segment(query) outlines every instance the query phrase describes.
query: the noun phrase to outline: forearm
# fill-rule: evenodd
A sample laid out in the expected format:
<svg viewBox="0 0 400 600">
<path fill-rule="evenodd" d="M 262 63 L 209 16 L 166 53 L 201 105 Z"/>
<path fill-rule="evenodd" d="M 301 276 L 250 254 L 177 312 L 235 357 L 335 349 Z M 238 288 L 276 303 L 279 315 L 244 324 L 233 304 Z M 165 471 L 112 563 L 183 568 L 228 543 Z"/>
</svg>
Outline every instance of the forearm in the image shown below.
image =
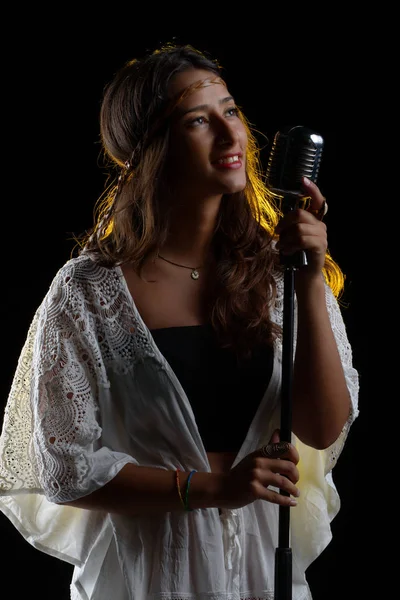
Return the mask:
<svg viewBox="0 0 400 600">
<path fill-rule="evenodd" d="M 300 439 L 309 445 L 319 448 L 327 447 L 336 440 L 348 417 L 350 409 L 350 399 L 338 350 L 326 306 L 324 280 L 319 277 L 296 284 L 296 291 L 298 310 L 298 325 L 293 380 L 293 430 Z"/>
<path fill-rule="evenodd" d="M 176 471 L 150 467 L 142 467 L 131 464 L 126 464 L 113 479 L 104 486 L 94 492 L 75 501 L 64 504 L 92 510 L 99 510 L 132 516 L 184 510 L 177 487 Z M 189 505 L 191 509 L 214 507 L 218 506 L 218 499 L 222 486 L 223 475 L 209 472 L 196 472 L 191 478 L 188 497 Z M 186 485 L 190 472 L 179 472 L 179 481 L 182 498 L 185 499 Z"/>
</svg>

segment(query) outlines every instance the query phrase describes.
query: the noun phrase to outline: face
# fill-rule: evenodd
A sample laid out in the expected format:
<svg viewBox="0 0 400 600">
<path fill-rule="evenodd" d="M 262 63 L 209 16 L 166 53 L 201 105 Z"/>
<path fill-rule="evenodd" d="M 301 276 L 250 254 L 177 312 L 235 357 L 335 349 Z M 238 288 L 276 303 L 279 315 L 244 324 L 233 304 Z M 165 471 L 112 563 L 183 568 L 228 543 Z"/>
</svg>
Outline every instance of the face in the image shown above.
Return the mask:
<svg viewBox="0 0 400 600">
<path fill-rule="evenodd" d="M 247 134 L 243 123 L 239 116 L 234 100 L 223 82 L 213 83 L 207 80 L 217 79 L 214 73 L 199 69 L 191 69 L 175 75 L 170 86 L 170 98 L 176 97 L 194 83 L 194 88 L 189 90 L 187 95 L 178 104 L 171 115 L 170 140 L 168 163 L 169 170 L 173 183 L 173 189 L 192 194 L 194 192 L 207 196 L 233 193 L 244 189 L 246 184 L 245 157 L 247 142 Z"/>
</svg>

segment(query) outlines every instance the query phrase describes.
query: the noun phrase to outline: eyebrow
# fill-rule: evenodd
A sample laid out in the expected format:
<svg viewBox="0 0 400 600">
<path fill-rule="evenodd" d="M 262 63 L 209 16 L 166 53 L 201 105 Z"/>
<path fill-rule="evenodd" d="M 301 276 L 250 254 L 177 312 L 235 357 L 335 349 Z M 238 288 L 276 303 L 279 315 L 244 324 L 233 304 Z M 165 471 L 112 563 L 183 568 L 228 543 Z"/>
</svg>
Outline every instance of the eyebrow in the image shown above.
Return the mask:
<svg viewBox="0 0 400 600">
<path fill-rule="evenodd" d="M 183 110 L 179 108 L 178 109 L 180 113 L 180 116 L 183 116 L 189 113 L 195 112 L 207 109 L 210 105 L 206 104 L 201 104 L 186 110 Z M 228 96 L 218 101 L 220 105 L 227 103 L 234 100 L 233 96 Z"/>
</svg>

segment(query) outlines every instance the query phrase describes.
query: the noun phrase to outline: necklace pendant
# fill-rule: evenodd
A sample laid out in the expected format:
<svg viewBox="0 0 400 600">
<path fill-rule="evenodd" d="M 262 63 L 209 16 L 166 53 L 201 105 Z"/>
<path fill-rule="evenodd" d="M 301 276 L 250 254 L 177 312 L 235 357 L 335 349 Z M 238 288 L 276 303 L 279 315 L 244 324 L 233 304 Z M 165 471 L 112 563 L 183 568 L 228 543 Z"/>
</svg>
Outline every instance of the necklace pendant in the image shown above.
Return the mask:
<svg viewBox="0 0 400 600">
<path fill-rule="evenodd" d="M 199 272 L 195 269 L 193 269 L 191 273 L 191 277 L 193 280 L 197 280 L 199 277 Z"/>
</svg>

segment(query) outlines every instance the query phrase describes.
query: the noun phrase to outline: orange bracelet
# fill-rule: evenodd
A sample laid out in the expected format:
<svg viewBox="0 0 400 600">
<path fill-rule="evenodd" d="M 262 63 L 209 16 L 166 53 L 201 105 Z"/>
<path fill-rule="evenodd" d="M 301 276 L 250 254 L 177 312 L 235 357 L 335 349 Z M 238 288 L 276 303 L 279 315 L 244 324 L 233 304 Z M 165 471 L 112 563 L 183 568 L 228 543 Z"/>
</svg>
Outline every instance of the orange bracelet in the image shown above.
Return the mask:
<svg viewBox="0 0 400 600">
<path fill-rule="evenodd" d="M 176 470 L 176 484 L 179 497 L 184 510 L 186 510 L 185 502 L 184 502 L 181 491 L 180 486 L 180 480 L 179 476 L 180 470 L 178 467 Z"/>
</svg>

